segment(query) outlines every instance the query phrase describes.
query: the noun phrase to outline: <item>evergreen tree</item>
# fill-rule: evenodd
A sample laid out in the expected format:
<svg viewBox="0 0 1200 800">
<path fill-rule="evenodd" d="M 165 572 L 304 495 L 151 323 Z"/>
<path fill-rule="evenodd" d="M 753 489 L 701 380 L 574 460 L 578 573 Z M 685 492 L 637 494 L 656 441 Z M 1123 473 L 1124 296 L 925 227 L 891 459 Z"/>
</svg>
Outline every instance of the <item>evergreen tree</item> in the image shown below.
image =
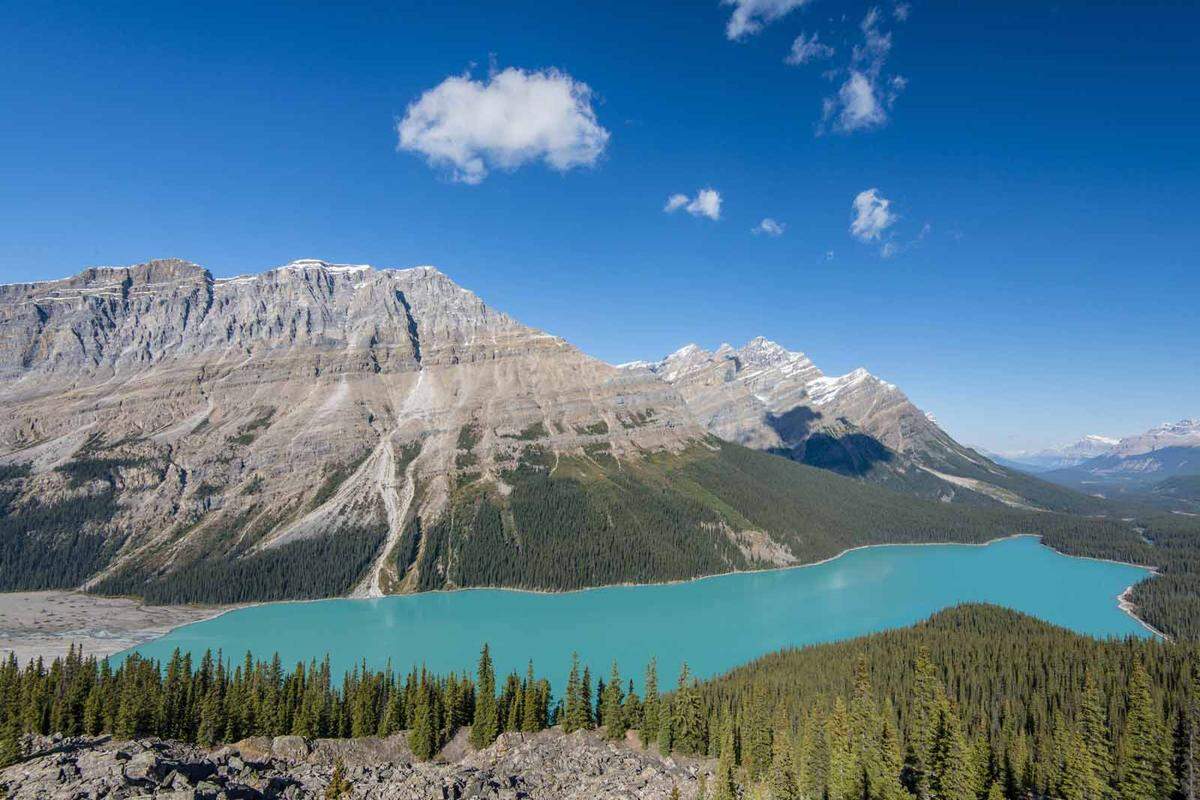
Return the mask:
<svg viewBox="0 0 1200 800">
<path fill-rule="evenodd" d="M 1091 669 L 1085 673 L 1083 691 L 1080 708 L 1081 737 L 1083 746 L 1087 753 L 1087 760 L 1101 784 L 1102 798 L 1111 797 L 1113 792 L 1111 782 L 1115 772 L 1108 723 L 1100 692 Z"/>
<path fill-rule="evenodd" d="M 1127 696 L 1126 726 L 1124 740 L 1125 744 L 1118 783 L 1119 800 L 1154 800 L 1168 797 L 1170 793 L 1170 780 L 1164 743 L 1166 739 L 1163 725 L 1151 696 L 1148 674 L 1141 660 L 1137 659 L 1130 674 Z"/>
<path fill-rule="evenodd" d="M 656 740 L 659 754 L 665 757 L 672 751 L 674 743 L 673 730 L 673 723 L 674 715 L 672 702 L 669 696 L 659 700 L 657 704 L 659 716 L 659 724 L 656 736 Z"/>
<path fill-rule="evenodd" d="M 590 668 L 585 664 L 583 671 L 579 692 L 580 704 L 580 708 L 582 712 L 582 727 L 589 730 L 595 727 L 596 716 L 593 705 Z"/>
<path fill-rule="evenodd" d="M 736 757 L 736 749 L 734 726 L 732 716 L 728 716 L 722 731 L 720 743 L 720 753 L 717 765 L 712 795 L 712 800 L 736 800 L 738 793 L 735 777 Z"/>
<path fill-rule="evenodd" d="M 522 716 L 520 729 L 525 732 L 535 732 L 545 727 L 545 712 L 543 711 L 539 687 L 534 677 L 534 669 L 532 659 L 527 666 L 527 671 L 523 689 Z"/>
<path fill-rule="evenodd" d="M 767 774 L 773 761 L 770 705 L 765 684 L 759 683 L 754 685 L 751 691 L 750 706 L 744 728 L 744 739 L 743 756 L 749 780 L 758 780 Z"/>
<path fill-rule="evenodd" d="M 488 645 L 485 643 L 481 651 L 477 671 L 475 712 L 470 737 L 471 744 L 478 749 L 486 747 L 496 740 L 500 729 L 499 710 L 496 698 L 494 669 Z"/>
<path fill-rule="evenodd" d="M 930 795 L 937 800 L 975 800 L 977 793 L 974 784 L 973 753 L 964 735 L 956 714 L 947 701 L 941 704 L 930 760 Z"/>
<path fill-rule="evenodd" d="M 563 727 L 564 732 L 569 733 L 588 728 L 588 711 L 586 707 L 589 701 L 584 696 L 580 674 L 580 667 L 578 653 L 572 653 L 572 666 L 569 674 L 566 692 Z"/>
<path fill-rule="evenodd" d="M 413 712 L 413 721 L 409 736 L 410 747 L 418 760 L 429 760 L 434 756 L 439 748 L 438 736 L 439 726 L 433 692 L 426 675 L 422 674 L 420 684 L 416 692 L 416 702 Z"/>
<path fill-rule="evenodd" d="M 615 741 L 624 739 L 627 728 L 623 707 L 623 695 L 621 687 L 621 681 L 617 662 L 613 660 L 610 677 L 604 691 L 605 695 L 602 699 L 603 715 L 607 738 Z"/>
<path fill-rule="evenodd" d="M 658 736 L 660 723 L 660 706 L 657 683 L 657 676 L 656 659 L 652 658 L 647 665 L 645 673 L 645 695 L 642 705 L 642 718 L 639 730 L 639 738 L 644 748 L 648 747 L 651 742 L 656 740 Z"/>
<path fill-rule="evenodd" d="M 794 755 L 794 748 L 790 733 L 790 724 L 785 713 L 783 704 L 777 704 L 773 722 L 772 743 L 772 759 L 768 776 L 768 786 L 772 800 L 799 800 L 800 794 Z"/>
<path fill-rule="evenodd" d="M 858 771 L 852 747 L 849 713 L 843 698 L 839 696 L 835 700 L 833 710 L 829 716 L 825 726 L 828 758 L 828 769 L 827 780 L 828 794 L 831 800 L 851 800 L 856 797 L 859 781 Z"/>
<path fill-rule="evenodd" d="M 13 713 L 8 713 L 0 727 L 0 768 L 8 766 L 17 762 L 23 758 L 24 754 L 23 740 L 19 716 Z"/>
</svg>

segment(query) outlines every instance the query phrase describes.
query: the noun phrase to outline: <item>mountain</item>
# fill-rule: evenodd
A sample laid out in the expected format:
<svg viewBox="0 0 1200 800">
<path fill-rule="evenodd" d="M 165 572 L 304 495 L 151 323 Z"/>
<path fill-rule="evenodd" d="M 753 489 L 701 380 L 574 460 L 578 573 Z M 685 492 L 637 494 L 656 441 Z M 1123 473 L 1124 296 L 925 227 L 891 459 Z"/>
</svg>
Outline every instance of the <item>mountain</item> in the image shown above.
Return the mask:
<svg viewBox="0 0 1200 800">
<path fill-rule="evenodd" d="M 655 374 L 677 389 L 698 421 L 717 437 L 924 498 L 973 504 L 1084 511 L 1088 501 L 997 463 L 957 442 L 938 426 L 933 417 L 915 406 L 899 388 L 860 368 L 841 376 L 826 376 L 807 356 L 760 337 L 737 349 L 725 343 L 712 352 L 691 343 L 657 362 L 637 362 L 623 366 L 630 374 Z"/>
<path fill-rule="evenodd" d="M 484 585 L 551 589 L 660 580 L 812 561 L 860 544 L 894 541 L 983 541 L 1003 532 L 1036 531 L 1077 543 L 1085 533 L 1076 520 L 1013 511 L 1007 505 L 1050 507 L 1057 501 L 1011 481 L 1007 472 L 954 442 L 892 386 L 862 372 L 828 379 L 802 357 L 759 339 L 736 355 L 683 352 L 654 367 L 615 368 L 493 309 L 435 268 L 386 269 L 303 260 L 258 274 L 221 280 L 185 260 L 159 260 L 128 267 L 97 268 L 57 281 L 0 286 L 0 584 L 0 591 L 74 586 L 162 602 L 231 602 L 387 593 Z M 967 500 L 990 508 L 923 501 L 759 451 L 774 451 L 851 474 L 880 471 L 879 483 L 913 494 Z M 1087 522 L 1087 534 L 1137 547 L 1129 531 Z M 1055 487 L 1062 497 L 1089 499 Z"/>
<path fill-rule="evenodd" d="M 1074 466 L 1090 459 L 1109 454 L 1119 445 L 1120 439 L 1098 435 L 1087 435 L 1073 443 L 1055 448 L 1050 448 L 1038 451 L 1022 451 L 1003 455 L 1004 460 L 1016 468 L 1036 473 Z"/>
<path fill-rule="evenodd" d="M 1144 490 L 1169 478 L 1200 475 L 1200 420 L 1186 419 L 1178 422 L 1163 424 L 1140 434 L 1124 437 L 1110 447 L 1106 453 L 1080 462 L 1072 466 L 1045 472 L 1041 477 L 1074 488 L 1097 493 L 1107 493 Z"/>
</svg>

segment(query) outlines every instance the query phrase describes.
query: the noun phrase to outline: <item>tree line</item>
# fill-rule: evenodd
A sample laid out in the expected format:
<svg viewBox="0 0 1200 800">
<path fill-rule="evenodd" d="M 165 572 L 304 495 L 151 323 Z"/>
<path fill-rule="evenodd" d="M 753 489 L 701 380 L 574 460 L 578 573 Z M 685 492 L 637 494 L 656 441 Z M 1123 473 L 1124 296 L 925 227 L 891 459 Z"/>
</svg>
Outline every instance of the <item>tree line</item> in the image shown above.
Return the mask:
<svg viewBox="0 0 1200 800">
<path fill-rule="evenodd" d="M 1050 797 L 1068 800 L 1190 800 L 1200 793 L 1200 699 L 1196 646 L 1135 639 L 1096 641 L 996 607 L 963 605 L 915 626 L 840 643 L 780 651 L 710 680 L 698 680 L 685 665 L 670 689 L 662 689 L 654 660 L 644 668 L 640 694 L 615 663 L 598 675 L 575 656 L 561 696 L 529 665 L 498 682 L 489 647 L 483 646 L 474 675 L 368 669 L 364 662 L 335 682 L 327 659 L 284 669 L 279 659 L 230 661 L 207 653 L 197 664 L 178 650 L 164 665 L 132 654 L 118 666 L 72 651 L 64 658 L 21 666 L 11 655 L 0 669 L 0 763 L 23 758 L 24 734 L 156 736 L 209 745 L 251 736 L 360 737 L 404 733 L 416 758 L 431 759 L 459 730 L 469 728 L 471 745 L 484 748 L 505 731 L 595 730 L 612 740 L 625 740 L 633 730 L 643 746 L 659 752 L 716 759 L 704 792 L 708 800 L 824 798 L 831 800 L 990 800 Z"/>
</svg>

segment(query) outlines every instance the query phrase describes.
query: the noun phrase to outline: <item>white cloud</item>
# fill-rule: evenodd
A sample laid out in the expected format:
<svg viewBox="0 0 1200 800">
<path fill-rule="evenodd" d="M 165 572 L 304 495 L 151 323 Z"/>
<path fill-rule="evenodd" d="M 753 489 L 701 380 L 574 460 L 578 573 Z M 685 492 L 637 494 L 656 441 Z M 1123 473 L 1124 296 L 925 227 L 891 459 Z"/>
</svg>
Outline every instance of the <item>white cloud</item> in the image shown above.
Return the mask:
<svg viewBox="0 0 1200 800">
<path fill-rule="evenodd" d="M 911 11 L 911 4 L 906 2 L 897 5 L 894 10 L 895 19 L 902 22 L 907 20 L 909 18 Z"/>
<path fill-rule="evenodd" d="M 674 194 L 669 197 L 664 209 L 665 212 L 670 213 L 675 211 L 682 207 L 686 206 L 690 199 L 684 194 Z"/>
<path fill-rule="evenodd" d="M 833 47 L 819 41 L 817 32 L 807 36 L 802 32 L 793 42 L 789 53 L 784 62 L 793 65 L 802 65 L 814 61 L 831 57 L 835 52 Z"/>
<path fill-rule="evenodd" d="M 898 220 L 899 216 L 890 210 L 891 201 L 881 196 L 876 188 L 870 188 L 859 193 L 852 202 L 853 216 L 849 231 L 854 237 L 864 242 L 878 241 L 886 230 Z"/>
<path fill-rule="evenodd" d="M 773 237 L 777 237 L 783 234 L 787 227 L 785 223 L 782 223 L 768 217 L 763 219 L 757 226 L 752 229 L 752 233 L 757 235 L 762 234 Z"/>
<path fill-rule="evenodd" d="M 889 112 L 900 92 L 905 88 L 907 82 L 901 75 L 884 76 L 883 71 L 892 47 L 891 33 L 880 29 L 881 13 L 878 7 L 872 7 L 860 25 L 863 36 L 862 43 L 853 48 L 851 62 L 843 82 L 836 94 L 824 100 L 822 123 L 837 132 L 848 133 L 882 126 L 888 122 Z M 896 19 L 903 19 L 908 14 L 897 9 Z"/>
<path fill-rule="evenodd" d="M 731 40 L 736 40 L 759 31 L 768 24 L 807 4 L 810 0 L 722 0 L 722 5 L 734 6 L 734 10 L 726 26 L 726 35 Z"/>
<path fill-rule="evenodd" d="M 479 184 L 491 169 L 511 170 L 539 160 L 560 171 L 595 164 L 607 145 L 610 133 L 598 123 L 592 104 L 592 91 L 588 86 L 557 70 L 527 71 L 511 67 L 489 76 L 487 82 L 473 80 L 467 75 L 449 77 L 410 104 L 403 119 L 397 124 L 398 148 L 422 154 L 432 166 L 449 169 L 454 180 L 469 184 Z"/>
<path fill-rule="evenodd" d="M 695 197 L 691 198 L 683 194 L 674 194 L 669 197 L 663 210 L 667 213 L 672 213 L 682 208 L 692 215 L 699 217 L 706 217 L 712 220 L 719 220 L 721 211 L 722 197 L 717 190 L 710 188 L 699 189 Z"/>
<path fill-rule="evenodd" d="M 889 259 L 898 253 L 900 249 L 898 244 L 893 241 L 889 241 L 883 245 L 880 251 L 880 256 L 885 259 Z"/>
</svg>

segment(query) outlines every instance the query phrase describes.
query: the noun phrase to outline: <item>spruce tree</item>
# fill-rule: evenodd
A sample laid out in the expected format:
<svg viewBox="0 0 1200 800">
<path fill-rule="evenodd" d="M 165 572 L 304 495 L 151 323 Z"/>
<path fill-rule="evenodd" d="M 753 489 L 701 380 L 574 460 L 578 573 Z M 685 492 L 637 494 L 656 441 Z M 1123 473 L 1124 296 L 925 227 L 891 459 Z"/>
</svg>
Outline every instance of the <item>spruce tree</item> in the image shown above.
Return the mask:
<svg viewBox="0 0 1200 800">
<path fill-rule="evenodd" d="M 651 742 L 656 740 L 658 735 L 660 718 L 659 713 L 660 706 L 657 683 L 656 659 L 652 658 L 646 666 L 645 677 L 645 695 L 642 705 L 642 718 L 639 730 L 639 738 L 644 748 L 648 747 Z"/>
<path fill-rule="evenodd" d="M 580 708 L 582 712 L 582 727 L 589 730 L 595 727 L 595 723 L 596 717 L 593 704 L 591 682 L 590 668 L 585 664 L 583 671 L 579 692 L 580 704 Z"/>
<path fill-rule="evenodd" d="M 607 738 L 615 741 L 624 739 L 626 730 L 626 723 L 623 708 L 623 699 L 620 676 L 617 662 L 613 660 L 610 677 L 604 691 L 606 695 L 602 698 L 603 716 Z"/>
<path fill-rule="evenodd" d="M 540 695 L 534 676 L 534 669 L 532 659 L 527 666 L 527 671 L 523 689 L 522 714 L 520 729 L 525 732 L 536 732 L 544 727 L 541 710 Z"/>
<path fill-rule="evenodd" d="M 1107 717 L 1102 698 L 1092 670 L 1088 670 L 1084 677 L 1084 685 L 1080 708 L 1080 734 L 1083 746 L 1087 752 L 1089 762 L 1101 785 L 1102 798 L 1112 797 L 1112 780 L 1115 776 L 1112 748 Z"/>
<path fill-rule="evenodd" d="M 429 760 L 435 755 L 438 749 L 437 733 L 439 728 L 432 688 L 423 674 L 416 695 L 416 702 L 413 711 L 413 720 L 409 735 L 410 748 L 418 760 Z"/>
<path fill-rule="evenodd" d="M 712 794 L 712 800 L 736 800 L 738 796 L 737 784 L 735 779 L 736 757 L 736 744 L 733 719 L 731 715 L 726 718 L 722 729 L 720 751 L 714 782 Z"/>
<path fill-rule="evenodd" d="M 481 651 L 477 671 L 475 712 L 470 737 L 471 744 L 478 749 L 486 747 L 496 740 L 500 729 L 499 710 L 496 697 L 494 668 L 492 662 L 488 645 L 485 643 Z"/>
<path fill-rule="evenodd" d="M 790 726 L 783 703 L 778 703 L 773 723 L 772 744 L 772 759 L 768 775 L 768 785 L 772 800 L 798 800 L 800 795 Z"/>
<path fill-rule="evenodd" d="M 765 685 L 760 682 L 754 684 L 751 690 L 751 699 L 748 717 L 744 726 L 744 738 L 743 757 L 750 780 L 758 780 L 767 774 L 773 761 L 772 746 L 772 738 L 770 706 Z"/>
<path fill-rule="evenodd" d="M 567 683 L 563 725 L 565 734 L 588 728 L 588 713 L 585 707 L 586 702 L 583 696 L 578 653 L 572 653 L 572 664 Z"/>
<path fill-rule="evenodd" d="M 1151 697 L 1149 677 L 1139 657 L 1134 662 L 1127 689 L 1127 705 L 1123 755 L 1118 783 L 1119 800 L 1153 800 L 1168 797 L 1170 793 L 1170 778 L 1164 744 L 1166 740 L 1164 727 Z"/>
<path fill-rule="evenodd" d="M 0 727 L 0 768 L 8 766 L 17 762 L 23 758 L 24 754 L 23 740 L 20 721 L 19 717 L 10 710 Z"/>
</svg>

